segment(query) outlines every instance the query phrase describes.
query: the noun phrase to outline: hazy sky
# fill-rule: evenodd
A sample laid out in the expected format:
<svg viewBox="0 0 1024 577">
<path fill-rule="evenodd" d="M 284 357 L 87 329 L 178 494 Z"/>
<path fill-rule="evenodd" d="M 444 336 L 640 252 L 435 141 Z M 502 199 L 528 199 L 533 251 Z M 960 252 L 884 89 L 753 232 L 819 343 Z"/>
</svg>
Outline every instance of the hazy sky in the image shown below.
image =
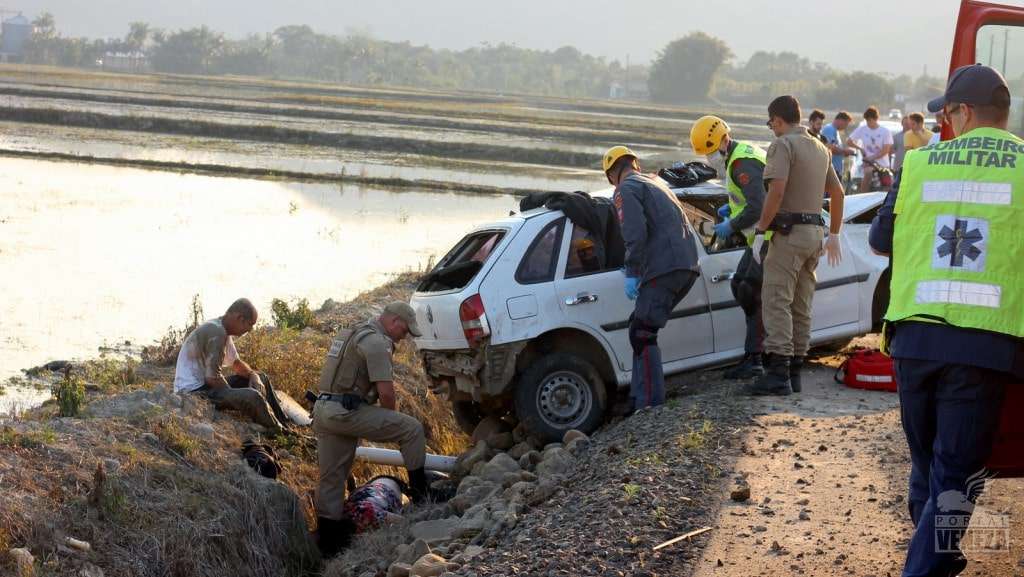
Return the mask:
<svg viewBox="0 0 1024 577">
<path fill-rule="evenodd" d="M 518 0 L 512 3 L 483 0 L 383 0 L 355 2 L 343 0 L 4 0 L 5 7 L 24 11 L 30 18 L 45 10 L 53 13 L 63 34 L 110 37 L 123 35 L 129 22 L 139 19 L 170 30 L 204 24 L 235 37 L 252 32 L 268 32 L 283 24 L 308 24 L 318 31 L 341 34 L 351 29 L 367 31 L 377 38 L 459 49 L 486 43 L 510 42 L 523 47 L 550 49 L 572 44 L 585 52 L 624 62 L 628 53 L 633 62 L 648 62 L 667 42 L 692 30 L 703 30 L 726 41 L 741 61 L 757 50 L 777 51 L 788 50 L 841 69 L 920 74 L 926 65 L 930 74 L 946 75 L 959 0 L 862 0 L 858 2 L 828 2 L 821 0 L 720 0 L 700 2 L 677 0 Z"/>
</svg>

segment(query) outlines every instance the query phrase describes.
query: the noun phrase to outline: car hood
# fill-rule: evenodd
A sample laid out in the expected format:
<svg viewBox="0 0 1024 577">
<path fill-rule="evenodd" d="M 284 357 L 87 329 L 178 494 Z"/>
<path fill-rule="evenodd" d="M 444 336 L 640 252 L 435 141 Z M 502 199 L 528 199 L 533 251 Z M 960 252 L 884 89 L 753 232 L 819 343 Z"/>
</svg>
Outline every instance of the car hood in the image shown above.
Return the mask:
<svg viewBox="0 0 1024 577">
<path fill-rule="evenodd" d="M 864 213 L 874 209 L 881 205 L 885 199 L 886 193 L 882 192 L 870 192 L 872 193 L 855 194 L 844 197 L 844 209 L 843 211 L 844 221 L 849 221 L 859 216 Z"/>
</svg>

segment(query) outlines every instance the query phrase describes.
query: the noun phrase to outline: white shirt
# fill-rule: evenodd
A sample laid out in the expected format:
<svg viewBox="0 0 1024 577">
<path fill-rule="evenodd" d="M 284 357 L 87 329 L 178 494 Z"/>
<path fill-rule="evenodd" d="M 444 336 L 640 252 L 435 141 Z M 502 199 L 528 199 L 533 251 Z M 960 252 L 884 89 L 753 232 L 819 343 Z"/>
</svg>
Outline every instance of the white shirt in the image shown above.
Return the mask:
<svg viewBox="0 0 1024 577">
<path fill-rule="evenodd" d="M 890 145 L 894 144 L 892 133 L 886 128 L 880 125 L 876 128 L 872 129 L 865 123 L 856 128 L 850 136 L 851 140 L 861 142 L 860 146 L 866 151 L 868 157 L 872 157 L 880 154 L 885 145 Z M 890 167 L 890 161 L 887 155 L 873 161 L 878 165 L 886 168 Z"/>
<path fill-rule="evenodd" d="M 239 357 L 232 337 L 226 333 L 220 318 L 205 322 L 190 333 L 183 344 L 178 356 L 175 371 L 174 392 L 191 392 L 204 387 L 207 376 L 221 374 L 221 367 L 232 365 Z M 225 343 L 220 351 L 209 350 L 211 343 L 215 345 L 221 342 Z M 219 366 L 209 368 L 208 365 L 220 358 Z"/>
<path fill-rule="evenodd" d="M 941 133 L 937 132 L 931 136 L 931 137 L 928 144 L 931 145 L 940 142 L 941 138 Z"/>
</svg>

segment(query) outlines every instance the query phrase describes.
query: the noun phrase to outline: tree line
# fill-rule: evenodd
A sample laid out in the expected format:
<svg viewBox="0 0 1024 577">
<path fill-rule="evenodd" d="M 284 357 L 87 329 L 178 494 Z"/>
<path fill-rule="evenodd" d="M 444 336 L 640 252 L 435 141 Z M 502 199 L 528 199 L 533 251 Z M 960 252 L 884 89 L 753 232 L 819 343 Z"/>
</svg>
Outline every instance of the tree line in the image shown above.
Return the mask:
<svg viewBox="0 0 1024 577">
<path fill-rule="evenodd" d="M 649 83 L 652 100 L 668 103 L 700 102 L 713 98 L 724 102 L 762 104 L 781 94 L 793 94 L 803 101 L 811 102 L 820 107 L 859 110 L 869 104 L 888 106 L 895 103 L 897 93 L 916 102 L 922 102 L 941 94 L 945 83 L 944 79 L 925 75 L 915 78 L 905 75 L 890 77 L 863 71 L 839 71 L 824 63 L 811 61 L 792 52 L 755 52 L 747 62 L 732 64 L 733 52 L 724 41 L 701 32 L 695 32 L 670 43 L 661 51 L 652 66 Z"/>
<path fill-rule="evenodd" d="M 101 40 L 65 37 L 59 34 L 52 14 L 43 14 L 33 21 L 35 31 L 26 48 L 25 60 L 31 63 L 78 67 L 93 67 L 108 53 L 145 51 L 154 72 L 211 75 L 231 74 L 303 79 L 354 84 L 417 86 L 431 88 L 514 92 L 575 97 L 607 97 L 612 82 L 623 72 L 619 63 L 588 55 L 569 45 L 552 51 L 527 49 L 507 44 L 488 44 L 460 51 L 438 50 L 405 42 L 388 42 L 355 33 L 343 37 L 318 33 L 308 26 L 283 26 L 268 34 L 251 35 L 241 39 L 233 39 L 205 26 L 173 31 L 160 30 L 142 22 L 132 23 L 124 38 Z"/>
<path fill-rule="evenodd" d="M 168 73 L 215 75 L 248 75 L 370 85 L 393 85 L 577 97 L 608 97 L 613 84 L 624 84 L 626 72 L 620 62 L 588 55 L 569 45 L 552 51 L 528 49 L 506 44 L 488 44 L 459 51 L 434 49 L 405 42 L 386 42 L 356 33 L 340 36 L 318 33 L 308 26 L 283 26 L 270 33 L 233 39 L 205 26 L 171 31 L 159 29 L 142 22 L 131 23 L 124 38 L 104 39 L 62 37 L 51 14 L 45 13 L 33 20 L 34 32 L 26 47 L 26 60 L 31 63 L 92 68 L 109 53 L 145 52 L 154 71 Z M 733 53 L 724 41 L 699 31 L 668 43 L 648 69 L 634 66 L 632 77 L 645 72 L 651 101 L 667 103 L 698 103 L 712 99 L 724 102 L 761 104 L 782 93 L 791 93 L 820 107 L 858 109 L 869 103 L 888 106 L 899 92 L 919 102 L 942 92 L 943 80 L 929 76 L 888 78 L 864 71 L 843 72 L 790 52 L 756 52 L 747 62 L 733 64 Z"/>
</svg>

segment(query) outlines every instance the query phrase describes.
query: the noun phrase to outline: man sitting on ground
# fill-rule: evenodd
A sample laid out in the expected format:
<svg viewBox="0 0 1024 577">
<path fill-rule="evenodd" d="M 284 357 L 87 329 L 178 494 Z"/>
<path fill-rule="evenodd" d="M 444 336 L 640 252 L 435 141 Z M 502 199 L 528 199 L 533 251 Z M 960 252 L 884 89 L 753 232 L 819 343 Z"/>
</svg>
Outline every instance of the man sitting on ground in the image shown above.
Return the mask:
<svg viewBox="0 0 1024 577">
<path fill-rule="evenodd" d="M 232 409 L 243 413 L 257 423 L 275 431 L 282 431 L 285 418 L 273 394 L 268 375 L 264 373 L 258 373 L 239 358 L 233 339 L 250 331 L 257 321 L 257 310 L 248 299 L 242 298 L 235 301 L 222 317 L 206 321 L 191 332 L 184 341 L 178 356 L 175 372 L 174 389 L 176 393 L 200 393 L 210 400 L 217 409 Z M 236 373 L 226 378 L 222 371 L 222 366 L 231 366 Z"/>
</svg>

